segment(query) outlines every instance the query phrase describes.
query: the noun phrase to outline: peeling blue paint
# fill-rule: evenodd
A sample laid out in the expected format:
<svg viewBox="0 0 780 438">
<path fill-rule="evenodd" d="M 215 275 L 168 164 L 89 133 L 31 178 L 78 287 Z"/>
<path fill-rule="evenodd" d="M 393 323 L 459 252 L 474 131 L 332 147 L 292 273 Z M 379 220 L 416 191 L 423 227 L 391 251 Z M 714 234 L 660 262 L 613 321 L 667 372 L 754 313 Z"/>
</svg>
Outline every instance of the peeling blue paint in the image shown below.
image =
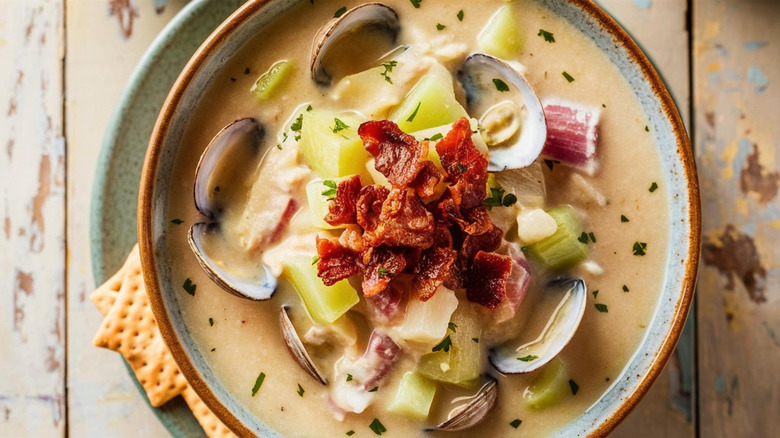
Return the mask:
<svg viewBox="0 0 780 438">
<path fill-rule="evenodd" d="M 652 4 L 652 0 L 633 0 L 633 2 L 635 6 L 640 8 L 647 9 L 651 8 Z"/>
<path fill-rule="evenodd" d="M 733 171 L 735 176 L 739 176 L 742 170 L 746 165 L 748 156 L 752 150 L 752 144 L 747 138 L 741 138 L 738 143 L 738 150 L 736 155 L 732 163 L 733 167 Z"/>
<path fill-rule="evenodd" d="M 769 43 L 764 41 L 751 41 L 743 45 L 744 49 L 752 51 L 753 50 L 757 50 L 765 47 L 769 45 Z"/>
<path fill-rule="evenodd" d="M 747 79 L 754 85 L 754 89 L 756 93 L 761 93 L 768 88 L 768 80 L 766 76 L 761 68 L 756 66 L 751 66 L 748 68 Z"/>
</svg>

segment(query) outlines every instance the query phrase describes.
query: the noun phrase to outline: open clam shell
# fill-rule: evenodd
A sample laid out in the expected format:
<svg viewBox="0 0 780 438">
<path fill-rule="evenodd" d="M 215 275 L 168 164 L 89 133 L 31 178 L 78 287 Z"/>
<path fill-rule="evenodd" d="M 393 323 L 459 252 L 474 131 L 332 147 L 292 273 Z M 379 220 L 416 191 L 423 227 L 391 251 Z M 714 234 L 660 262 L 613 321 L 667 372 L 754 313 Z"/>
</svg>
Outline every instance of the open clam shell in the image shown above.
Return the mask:
<svg viewBox="0 0 780 438">
<path fill-rule="evenodd" d="M 289 352 L 297 364 L 310 375 L 324 385 L 328 384 L 327 378 L 319 371 L 306 350 L 297 332 L 290 319 L 288 314 L 289 308 L 286 306 L 281 306 L 279 313 L 279 320 L 284 342 Z"/>
<path fill-rule="evenodd" d="M 487 381 L 478 391 L 475 395 L 469 398 L 469 402 L 454 409 L 449 415 L 449 419 L 436 426 L 426 429 L 426 431 L 458 431 L 470 428 L 483 421 L 491 412 L 496 403 L 498 396 L 498 383 L 496 379 L 486 374 Z"/>
<path fill-rule="evenodd" d="M 554 280 L 547 285 L 544 293 L 556 295 L 548 298 L 559 300 L 552 313 L 548 315 L 534 312 L 533 317 L 548 319 L 542 331 L 534 340 L 515 347 L 516 343 L 512 343 L 497 348 L 491 351 L 489 358 L 494 367 L 503 373 L 508 374 L 528 373 L 537 370 L 555 358 L 571 340 L 580 324 L 586 306 L 587 296 L 587 290 L 584 280 L 567 278 Z"/>
<path fill-rule="evenodd" d="M 209 253 L 209 243 L 218 240 L 222 231 L 220 224 L 225 203 L 236 189 L 225 187 L 225 184 L 242 184 L 242 180 L 252 173 L 255 169 L 244 164 L 257 162 L 262 151 L 262 139 L 264 134 L 262 126 L 253 118 L 244 118 L 227 125 L 212 140 L 202 154 L 197 167 L 193 194 L 196 208 L 209 221 L 194 224 L 189 231 L 188 242 L 198 261 L 208 276 L 225 291 L 237 296 L 254 300 L 265 300 L 272 296 L 277 286 L 277 280 L 264 265 L 251 276 L 246 276 L 232 271 L 213 254 Z"/>
<path fill-rule="evenodd" d="M 400 30 L 400 21 L 397 12 L 389 6 L 382 3 L 371 2 L 359 5 L 347 11 L 340 16 L 329 21 L 316 35 L 313 42 L 310 67 L 313 80 L 321 85 L 329 85 L 333 79 L 331 74 L 325 66 L 325 61 L 332 48 L 344 37 L 352 33 L 365 30 L 382 32 L 393 44 Z"/>
<path fill-rule="evenodd" d="M 480 128 L 490 147 L 489 171 L 523 168 L 531 164 L 540 154 L 545 144 L 547 133 L 547 126 L 542 103 L 532 87 L 521 73 L 510 64 L 492 56 L 480 53 L 469 55 L 457 73 L 457 77 L 465 92 L 469 115 L 480 119 Z"/>
</svg>

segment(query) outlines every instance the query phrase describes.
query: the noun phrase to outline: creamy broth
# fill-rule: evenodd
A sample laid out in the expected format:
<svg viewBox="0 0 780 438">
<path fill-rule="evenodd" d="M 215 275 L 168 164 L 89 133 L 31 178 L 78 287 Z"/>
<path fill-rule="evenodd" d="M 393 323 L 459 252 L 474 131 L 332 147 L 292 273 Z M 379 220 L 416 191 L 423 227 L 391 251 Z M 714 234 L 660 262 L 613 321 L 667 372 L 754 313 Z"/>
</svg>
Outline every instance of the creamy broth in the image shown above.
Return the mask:
<svg viewBox="0 0 780 438">
<path fill-rule="evenodd" d="M 519 0 L 516 17 L 524 42 L 519 61 L 527 68 L 525 76 L 541 97 L 558 97 L 602 108 L 597 156 L 601 168 L 595 176 L 583 178 L 605 197 L 603 207 L 583 188 L 580 174 L 561 165 L 544 169 L 548 195 L 546 207 L 570 203 L 584 213 L 583 229 L 593 232 L 598 242 L 588 245 L 589 258 L 604 269 L 599 276 L 579 266 L 574 272 L 588 284 L 588 302 L 580 328 L 560 356 L 579 391 L 547 409 L 531 410 L 521 402 L 524 391 L 538 373 L 502 376 L 484 360 L 485 371 L 499 378 L 499 399 L 494 412 L 480 425 L 459 433 L 440 433 L 449 436 L 546 436 L 563 427 L 587 410 L 617 381 L 642 339 L 656 307 L 662 282 L 668 243 L 668 208 L 659 157 L 652 134 L 646 131 L 646 119 L 629 85 L 596 46 L 569 24 L 532 1 Z M 282 436 L 342 436 L 351 429 L 359 436 L 374 435 L 368 426 L 375 417 L 387 428 L 386 436 L 424 436 L 423 428 L 446 419 L 449 398 L 470 392 L 440 384 L 429 419 L 421 422 L 386 411 L 405 369 L 414 369 L 414 355 L 406 355 L 395 367 L 396 371 L 379 388 L 376 400 L 361 414 L 347 414 L 343 421 L 334 420 L 328 401 L 328 389 L 315 381 L 294 363 L 281 340 L 278 318 L 279 306 L 290 305 L 292 320 L 302 335 L 311 323 L 295 290 L 283 279 L 271 301 L 253 302 L 226 294 L 203 273 L 187 243 L 187 227 L 201 220 L 191 200 L 195 169 L 202 150 L 222 127 L 241 117 L 254 117 L 265 125 L 266 161 L 295 161 L 295 144 L 288 140 L 281 152 L 273 146 L 300 104 L 310 104 L 316 108 L 349 109 L 312 82 L 308 68 L 311 36 L 342 6 L 352 7 L 360 1 L 335 2 L 320 0 L 313 5 L 304 1 L 249 42 L 206 89 L 185 133 L 176 161 L 169 200 L 170 220 L 181 219 L 184 225 L 171 225 L 168 241 L 173 283 L 189 278 L 198 286 L 196 296 L 183 295 L 180 299 L 183 316 L 193 337 L 220 383 L 240 402 Z M 402 29 L 398 42 L 427 41 L 438 48 L 458 42 L 467 54 L 475 51 L 475 36 L 504 1 L 425 1 L 418 10 L 408 0 L 387 0 L 401 15 Z M 289 84 L 272 100 L 260 105 L 249 90 L 259 74 L 281 59 L 292 60 L 297 68 Z M 225 259 L 239 270 L 261 266 L 262 251 L 244 238 L 229 243 L 248 252 L 225 250 Z M 305 208 L 294 217 L 288 232 L 304 236 L 290 252 L 314 255 L 314 230 L 307 228 Z M 296 161 L 284 170 L 295 169 L 302 184 L 294 178 L 281 187 L 306 206 L 303 186 L 313 175 Z M 542 285 L 534 281 L 517 315 L 522 328 L 523 315 L 534 310 L 535 293 Z M 337 354 L 326 347 L 309 347 L 319 362 L 332 363 Z M 635 241 L 648 243 L 646 256 L 632 256 Z M 267 375 L 261 388 L 253 397 L 252 388 L 260 371 Z M 549 43 L 537 35 L 540 28 L 555 34 L 555 43 Z M 257 201 L 263 185 L 246 190 L 248 199 Z M 463 59 L 449 61 L 439 58 L 451 70 Z M 362 351 L 367 335 L 361 332 L 357 350 Z M 596 303 L 608 306 L 606 314 L 595 309 Z M 516 430 L 509 424 L 517 418 L 523 421 Z M 651 193 L 648 189 L 656 180 L 661 188 Z M 564 70 L 575 79 L 571 82 L 562 76 Z M 462 23 L 456 16 L 459 10 L 465 11 Z M 284 257 L 288 252 L 280 251 L 270 258 Z M 477 307 L 462 298 L 460 305 Z M 538 333 L 539 327 L 523 329 Z M 437 31 L 436 23 L 448 26 Z M 299 383 L 305 392 L 299 396 Z"/>
</svg>

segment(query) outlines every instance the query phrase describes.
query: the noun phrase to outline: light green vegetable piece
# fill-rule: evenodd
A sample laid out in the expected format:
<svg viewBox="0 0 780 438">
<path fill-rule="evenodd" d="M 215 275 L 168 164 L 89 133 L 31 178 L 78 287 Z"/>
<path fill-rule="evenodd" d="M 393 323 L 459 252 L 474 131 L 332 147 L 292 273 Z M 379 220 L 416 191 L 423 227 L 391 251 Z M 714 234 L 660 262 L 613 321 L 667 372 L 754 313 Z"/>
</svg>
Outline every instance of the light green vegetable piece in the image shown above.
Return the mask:
<svg viewBox="0 0 780 438">
<path fill-rule="evenodd" d="M 448 72 L 445 76 L 437 71 L 424 75 L 405 97 L 401 104 L 390 113 L 390 120 L 394 121 L 404 132 L 409 133 L 415 132 L 444 125 L 450 125 L 462 117 L 469 117 L 466 111 L 455 98 L 451 77 Z"/>
<path fill-rule="evenodd" d="M 453 315 L 451 321 L 455 328 L 455 332 L 448 330 L 450 341 L 449 352 L 442 349 L 422 356 L 418 366 L 418 371 L 421 375 L 434 380 L 453 384 L 467 388 L 474 388 L 479 382 L 482 364 L 482 351 L 478 342 L 481 332 L 481 327 L 475 315 L 468 310 L 469 305 L 460 305 Z"/>
<path fill-rule="evenodd" d="M 264 73 L 260 76 L 250 90 L 261 101 L 269 100 L 287 81 L 293 74 L 295 69 L 292 61 L 282 60 L 275 63 Z"/>
<path fill-rule="evenodd" d="M 370 157 L 357 133 L 360 124 L 365 121 L 355 113 L 336 113 L 329 111 L 314 109 L 303 113 L 303 119 L 299 152 L 304 162 L 321 177 L 325 179 L 332 179 L 357 174 L 362 176 L 364 182 L 371 180 L 365 165 Z M 341 125 L 337 125 L 336 119 L 343 123 L 346 128 Z"/>
<path fill-rule="evenodd" d="M 556 221 L 557 229 L 554 234 L 529 246 L 530 254 L 549 268 L 555 270 L 563 270 L 571 267 L 584 260 L 587 256 L 587 246 L 578 240 L 582 233 L 582 229 L 576 213 L 573 207 L 567 205 L 547 211 Z"/>
<path fill-rule="evenodd" d="M 315 322 L 323 324 L 331 324 L 359 302 L 359 295 L 346 279 L 338 282 L 332 286 L 326 286 L 317 275 L 317 266 L 313 263 L 311 257 L 300 255 L 288 257 L 283 263 L 283 276 L 289 281 L 299 294 L 310 316 Z"/>
<path fill-rule="evenodd" d="M 565 394 L 570 393 L 569 379 L 568 374 L 562 361 L 558 358 L 554 358 L 540 370 L 531 384 L 523 393 L 523 401 L 526 406 L 535 409 L 543 409 L 551 406 L 557 403 Z"/>
<path fill-rule="evenodd" d="M 514 16 L 515 12 L 512 4 L 506 4 L 500 8 L 491 18 L 487 24 L 482 30 L 477 37 L 477 45 L 478 51 L 500 58 L 507 60 L 512 60 L 518 57 L 522 49 L 523 42 Z"/>
<path fill-rule="evenodd" d="M 327 223 L 324 218 L 329 212 L 329 197 L 323 194 L 324 193 L 332 190 L 334 194 L 336 190 L 325 184 L 325 180 L 321 178 L 315 178 L 307 184 L 306 191 L 310 217 L 312 225 L 318 228 L 328 230 L 344 228 L 347 225 L 333 226 Z M 341 179 L 329 180 L 329 183 L 337 186 Z"/>
<path fill-rule="evenodd" d="M 428 417 L 430 410 L 437 388 L 436 383 L 429 380 L 417 373 L 409 371 L 404 374 L 395 396 L 395 397 L 387 409 L 391 412 L 419 419 L 424 419 Z"/>
</svg>

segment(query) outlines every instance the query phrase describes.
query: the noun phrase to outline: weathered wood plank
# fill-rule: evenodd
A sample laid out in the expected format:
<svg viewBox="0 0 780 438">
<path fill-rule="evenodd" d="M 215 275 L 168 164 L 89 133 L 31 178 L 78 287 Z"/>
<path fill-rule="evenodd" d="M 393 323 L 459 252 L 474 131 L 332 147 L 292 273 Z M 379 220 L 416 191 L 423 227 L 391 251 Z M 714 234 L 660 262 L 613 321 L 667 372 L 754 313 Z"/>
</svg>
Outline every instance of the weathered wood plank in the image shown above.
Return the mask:
<svg viewBox="0 0 780 438">
<path fill-rule="evenodd" d="M 772 0 L 694 0 L 694 65 L 696 117 L 696 145 L 702 194 L 704 240 L 698 299 L 700 410 L 701 435 L 709 437 L 752 436 L 759 437 L 777 436 L 778 410 L 780 403 L 780 252 L 780 200 L 777 196 L 779 179 L 777 158 L 780 152 L 780 125 L 778 117 L 780 89 L 780 3 Z"/>
<path fill-rule="evenodd" d="M 64 436 L 66 411 L 64 396 L 65 356 L 65 235 L 64 224 L 65 202 L 65 159 L 63 133 L 62 90 L 63 6 L 60 0 L 16 0 L 0 2 L 0 112 L 0 211 L 3 216 L 0 251 L 0 340 L 0 357 L 4 358 L 0 371 L 0 436 Z"/>
<path fill-rule="evenodd" d="M 69 420 L 68 429 L 70 436 L 107 436 L 124 437 L 168 435 L 132 382 L 119 354 L 94 347 L 91 341 L 103 318 L 86 297 L 94 287 L 90 260 L 89 217 L 93 178 L 98 154 L 109 118 L 130 75 L 142 55 L 163 27 L 186 2 L 182 0 L 172 1 L 162 13 L 156 13 L 154 1 L 67 0 L 67 34 L 68 48 L 66 61 L 68 161 L 68 225 L 69 247 L 68 280 L 68 391 Z"/>
<path fill-rule="evenodd" d="M 624 0 L 602 0 L 598 2 L 627 29 L 647 53 L 663 77 L 674 97 L 685 122 L 689 126 L 689 104 L 690 100 L 688 31 L 686 27 L 686 2 L 677 0 L 632 1 Z M 631 414 L 617 427 L 611 436 L 620 437 L 689 437 L 695 435 L 694 424 L 695 406 L 693 384 L 695 373 L 693 319 L 689 318 L 689 322 L 680 341 L 680 345 L 654 386 Z"/>
</svg>

